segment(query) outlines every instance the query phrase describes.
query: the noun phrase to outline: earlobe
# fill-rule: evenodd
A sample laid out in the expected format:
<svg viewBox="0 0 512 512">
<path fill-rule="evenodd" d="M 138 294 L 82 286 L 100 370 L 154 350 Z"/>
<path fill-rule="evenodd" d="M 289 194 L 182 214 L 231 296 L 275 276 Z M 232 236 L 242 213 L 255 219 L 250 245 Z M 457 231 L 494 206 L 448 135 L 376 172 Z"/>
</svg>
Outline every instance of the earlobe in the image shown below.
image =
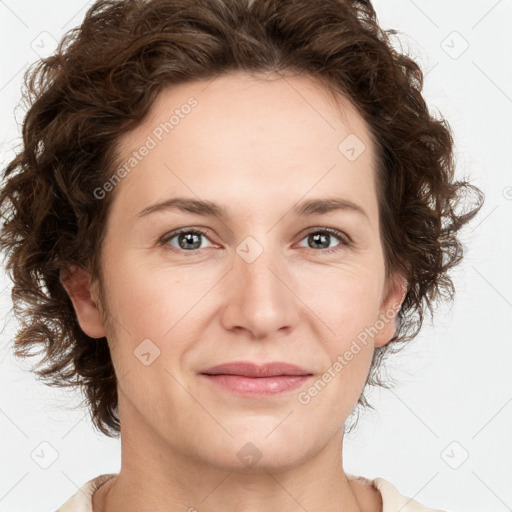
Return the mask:
<svg viewBox="0 0 512 512">
<path fill-rule="evenodd" d="M 91 279 L 89 273 L 83 268 L 73 265 L 69 269 L 61 271 L 60 280 L 71 300 L 81 328 L 87 335 L 93 338 L 100 338 L 106 336 L 101 313 L 99 309 L 96 297 L 92 293 Z"/>
<path fill-rule="evenodd" d="M 376 322 L 376 327 L 379 331 L 374 338 L 374 347 L 381 347 L 390 342 L 396 334 L 396 319 L 408 290 L 406 279 L 400 274 L 395 273 L 389 278 L 386 292 L 382 302 L 380 311 L 379 318 Z"/>
</svg>

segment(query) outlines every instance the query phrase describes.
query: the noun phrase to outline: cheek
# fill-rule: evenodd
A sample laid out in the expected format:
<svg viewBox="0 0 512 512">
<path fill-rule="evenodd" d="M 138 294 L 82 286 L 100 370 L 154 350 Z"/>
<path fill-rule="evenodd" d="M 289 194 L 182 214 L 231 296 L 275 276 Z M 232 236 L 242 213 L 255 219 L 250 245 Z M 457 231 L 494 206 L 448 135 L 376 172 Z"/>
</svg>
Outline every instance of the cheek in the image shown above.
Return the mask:
<svg viewBox="0 0 512 512">
<path fill-rule="evenodd" d="M 117 323 L 117 328 L 123 327 L 123 336 L 129 333 L 135 344 L 139 338 L 152 338 L 159 339 L 176 324 L 202 295 L 202 289 L 198 284 L 184 278 L 182 269 L 166 270 L 158 270 L 150 268 L 143 259 L 134 254 L 110 262 L 111 268 L 107 282 L 107 293 L 109 297 L 109 308 Z"/>
<path fill-rule="evenodd" d="M 326 355 L 323 371 L 317 380 L 299 398 L 300 404 L 311 404 L 311 410 L 325 409 L 331 411 L 336 418 L 347 418 L 362 392 L 370 369 L 374 351 L 371 330 L 378 316 L 379 295 L 373 279 L 362 272 L 350 274 L 344 273 L 342 278 L 338 273 L 338 279 L 317 280 L 318 286 L 323 284 L 323 288 L 315 288 L 316 292 L 307 298 L 311 300 L 312 308 L 320 318 L 318 340 Z"/>
<path fill-rule="evenodd" d="M 318 337 L 331 363 L 326 369 L 329 373 L 325 379 L 332 377 L 332 381 L 345 388 L 350 381 L 354 394 L 358 393 L 366 378 L 373 355 L 373 341 L 374 329 L 379 316 L 381 293 L 378 276 L 366 269 L 353 267 L 350 269 L 346 268 L 327 271 L 316 275 L 313 283 L 312 278 L 300 280 L 304 286 L 301 292 L 308 306 L 318 318 Z"/>
<path fill-rule="evenodd" d="M 322 322 L 332 338 L 340 342 L 357 336 L 359 332 L 374 323 L 378 315 L 381 297 L 381 282 L 380 275 L 367 266 L 349 264 L 343 266 L 319 268 L 315 273 L 304 272 L 296 282 L 297 286 L 297 293 L 308 307 Z"/>
</svg>

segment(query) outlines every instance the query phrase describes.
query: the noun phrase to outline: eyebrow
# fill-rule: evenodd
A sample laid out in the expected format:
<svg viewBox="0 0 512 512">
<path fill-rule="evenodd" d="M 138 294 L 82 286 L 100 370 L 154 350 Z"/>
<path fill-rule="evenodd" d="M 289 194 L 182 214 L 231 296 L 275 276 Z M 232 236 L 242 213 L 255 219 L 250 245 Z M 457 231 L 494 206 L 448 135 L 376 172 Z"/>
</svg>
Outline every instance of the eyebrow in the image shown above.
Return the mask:
<svg viewBox="0 0 512 512">
<path fill-rule="evenodd" d="M 199 200 L 181 197 L 175 197 L 146 207 L 137 214 L 138 217 L 144 217 L 155 212 L 171 210 L 176 210 L 204 216 L 210 216 L 228 220 L 229 216 L 225 208 L 213 202 L 205 200 Z M 329 198 L 324 199 L 314 199 L 302 202 L 294 206 L 291 211 L 295 216 L 309 216 L 330 213 L 336 211 L 353 211 L 363 215 L 369 220 L 367 212 L 359 205 L 347 199 Z"/>
</svg>

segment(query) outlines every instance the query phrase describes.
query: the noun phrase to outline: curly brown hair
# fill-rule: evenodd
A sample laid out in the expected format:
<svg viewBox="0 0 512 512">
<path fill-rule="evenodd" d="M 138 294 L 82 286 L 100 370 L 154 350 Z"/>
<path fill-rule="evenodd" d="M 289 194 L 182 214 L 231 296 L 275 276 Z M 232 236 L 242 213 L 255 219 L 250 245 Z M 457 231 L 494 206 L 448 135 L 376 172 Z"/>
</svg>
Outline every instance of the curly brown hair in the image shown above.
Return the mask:
<svg viewBox="0 0 512 512">
<path fill-rule="evenodd" d="M 14 284 L 11 294 L 19 327 L 13 347 L 16 358 L 32 357 L 31 348 L 40 347 L 44 357 L 32 369 L 49 386 L 81 386 L 95 427 L 109 437 L 119 437 L 120 429 L 116 376 L 106 338 L 92 339 L 81 330 L 71 301 L 60 280 L 61 271 L 77 264 L 101 282 L 100 254 L 112 193 L 99 200 L 93 192 L 110 178 L 117 167 L 116 144 L 120 136 L 138 126 L 163 88 L 188 81 L 213 78 L 234 70 L 248 73 L 291 72 L 312 77 L 334 96 L 344 95 L 354 104 L 366 122 L 376 146 L 379 208 L 386 272 L 399 271 L 407 278 L 407 293 L 398 316 L 396 335 L 388 345 L 376 349 L 366 384 L 390 387 L 378 377 L 385 353 L 394 352 L 418 333 L 427 310 L 432 314 L 437 299 L 453 299 L 454 285 L 447 272 L 461 260 L 463 250 L 456 232 L 476 214 L 483 202 L 483 193 L 467 181 L 454 180 L 453 141 L 448 123 L 441 117 L 431 115 L 422 96 L 423 73 L 414 59 L 394 49 L 392 38 L 398 31 L 381 29 L 370 0 L 362 0 L 100 0 L 89 9 L 82 24 L 66 33 L 54 54 L 35 63 L 26 71 L 24 96 L 30 105 L 23 123 L 23 147 L 3 171 L 0 207 L 3 218 L 0 243 L 7 257 L 6 268 Z M 362 392 L 357 405 L 371 407 Z"/>
</svg>

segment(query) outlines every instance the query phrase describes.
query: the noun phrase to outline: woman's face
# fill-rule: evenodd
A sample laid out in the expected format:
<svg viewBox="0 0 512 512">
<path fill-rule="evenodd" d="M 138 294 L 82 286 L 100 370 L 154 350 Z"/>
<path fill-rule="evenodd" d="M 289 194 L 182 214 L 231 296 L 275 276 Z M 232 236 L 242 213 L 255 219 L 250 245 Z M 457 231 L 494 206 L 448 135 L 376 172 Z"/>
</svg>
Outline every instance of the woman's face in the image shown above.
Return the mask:
<svg viewBox="0 0 512 512">
<path fill-rule="evenodd" d="M 376 195 L 374 151 L 365 122 L 345 99 L 340 113 L 322 87 L 305 77 L 276 78 L 270 82 L 235 73 L 207 82 L 195 82 L 168 88 L 158 98 L 144 124 L 120 139 L 119 154 L 125 166 L 113 193 L 113 181 L 96 194 L 114 193 L 101 257 L 109 322 L 104 325 L 93 301 L 74 299 L 81 326 L 92 337 L 107 335 L 117 376 L 122 429 L 132 448 L 149 457 L 172 453 L 217 467 L 241 469 L 253 465 L 275 468 L 296 464 L 341 439 L 344 424 L 364 388 L 374 349 L 393 337 L 395 308 L 404 290 L 386 283 Z M 301 367 L 305 376 L 267 378 L 204 375 L 209 368 L 233 362 L 286 363 Z M 92 296 L 98 304 L 98 288 L 92 286 Z M 242 373 L 239 367 L 221 372 Z"/>
</svg>

